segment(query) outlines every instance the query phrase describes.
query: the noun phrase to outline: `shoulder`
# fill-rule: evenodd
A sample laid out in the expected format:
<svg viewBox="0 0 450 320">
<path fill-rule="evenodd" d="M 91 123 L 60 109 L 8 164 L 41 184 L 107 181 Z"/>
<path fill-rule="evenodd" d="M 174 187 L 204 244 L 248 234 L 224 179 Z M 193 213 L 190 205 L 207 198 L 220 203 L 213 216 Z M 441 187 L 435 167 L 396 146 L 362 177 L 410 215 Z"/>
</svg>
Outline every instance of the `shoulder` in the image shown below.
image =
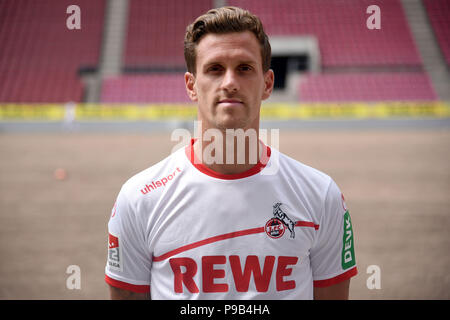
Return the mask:
<svg viewBox="0 0 450 320">
<path fill-rule="evenodd" d="M 317 213 L 317 217 L 320 219 L 324 217 L 332 217 L 340 219 L 347 210 L 345 203 L 344 197 L 339 187 L 333 178 L 329 175 L 317 169 L 302 163 L 283 154 L 280 154 L 280 159 L 285 163 L 279 166 L 286 172 L 285 174 L 292 177 L 292 184 L 296 185 L 299 192 L 304 194 L 308 200 L 316 205 Z"/>
<path fill-rule="evenodd" d="M 287 155 L 276 150 L 274 150 L 273 155 L 279 159 L 279 164 L 281 172 L 286 178 L 302 185 L 303 189 L 304 187 L 311 188 L 321 193 L 326 192 L 333 180 L 328 174 L 294 159 Z"/>
<path fill-rule="evenodd" d="M 343 204 L 343 197 L 338 186 L 331 176 L 324 172 L 305 164 L 282 153 L 279 153 L 279 173 L 281 181 L 288 184 L 290 188 L 294 190 L 300 200 L 306 201 L 308 206 L 317 218 L 319 219 L 330 210 L 335 212 L 335 208 L 342 208 Z"/>
<path fill-rule="evenodd" d="M 130 202 L 135 202 L 151 192 L 158 193 L 158 189 L 162 188 L 171 183 L 171 181 L 180 176 L 186 165 L 185 158 L 184 150 L 183 148 L 173 153 L 164 159 L 148 168 L 137 173 L 131 177 L 122 185 L 120 193 L 125 194 Z"/>
</svg>

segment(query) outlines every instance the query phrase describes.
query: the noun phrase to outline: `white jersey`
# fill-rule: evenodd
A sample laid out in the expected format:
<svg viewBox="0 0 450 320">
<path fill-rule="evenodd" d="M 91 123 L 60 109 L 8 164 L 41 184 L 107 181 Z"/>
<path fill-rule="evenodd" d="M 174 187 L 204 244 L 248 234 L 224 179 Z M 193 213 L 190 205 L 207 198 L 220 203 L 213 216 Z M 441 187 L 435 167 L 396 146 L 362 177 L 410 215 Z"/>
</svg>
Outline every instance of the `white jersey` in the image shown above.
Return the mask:
<svg viewBox="0 0 450 320">
<path fill-rule="evenodd" d="M 105 280 L 111 285 L 136 292 L 151 292 L 151 299 L 313 299 L 313 286 L 322 287 L 332 285 L 356 275 L 353 235 L 349 213 L 345 207 L 344 199 L 338 187 L 330 177 L 285 155 L 266 146 L 267 155 L 249 171 L 240 174 L 228 175 L 219 174 L 194 161 L 192 143 L 188 146 L 177 151 L 162 161 L 132 177 L 123 185 L 113 209 L 109 224 L 109 246 Z"/>
</svg>

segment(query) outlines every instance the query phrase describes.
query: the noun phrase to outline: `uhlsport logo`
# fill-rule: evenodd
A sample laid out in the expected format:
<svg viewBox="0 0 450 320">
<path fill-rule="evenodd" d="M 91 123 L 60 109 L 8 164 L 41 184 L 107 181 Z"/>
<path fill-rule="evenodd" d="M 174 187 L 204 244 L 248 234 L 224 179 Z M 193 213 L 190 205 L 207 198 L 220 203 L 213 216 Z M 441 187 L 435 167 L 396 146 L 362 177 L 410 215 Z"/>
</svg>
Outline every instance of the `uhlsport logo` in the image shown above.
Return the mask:
<svg viewBox="0 0 450 320">
<path fill-rule="evenodd" d="M 282 237 L 287 229 L 290 233 L 290 238 L 295 238 L 295 230 L 294 232 L 295 223 L 283 210 L 281 207 L 282 203 L 278 202 L 273 205 L 273 213 L 274 217 L 267 222 L 265 226 L 265 230 L 268 236 L 275 239 Z"/>
</svg>

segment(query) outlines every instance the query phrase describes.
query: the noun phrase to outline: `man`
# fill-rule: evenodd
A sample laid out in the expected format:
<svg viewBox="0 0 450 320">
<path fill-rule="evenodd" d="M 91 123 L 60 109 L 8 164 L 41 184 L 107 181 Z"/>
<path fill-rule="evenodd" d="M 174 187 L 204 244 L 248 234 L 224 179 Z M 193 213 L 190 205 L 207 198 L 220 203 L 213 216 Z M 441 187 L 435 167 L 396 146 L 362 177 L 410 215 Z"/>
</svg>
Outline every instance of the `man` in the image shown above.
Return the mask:
<svg viewBox="0 0 450 320">
<path fill-rule="evenodd" d="M 106 281 L 109 285 L 112 299 L 307 299 L 348 299 L 350 277 L 357 274 L 350 217 L 338 187 L 329 176 L 294 160 L 263 144 L 258 137 L 261 101 L 269 97 L 273 89 L 274 75 L 270 67 L 270 44 L 259 19 L 247 11 L 232 6 L 211 10 L 188 26 L 185 38 L 185 55 L 188 71 L 185 75 L 186 88 L 190 99 L 198 104 L 198 119 L 201 126 L 197 137 L 188 146 L 128 180 L 120 191 L 109 222 L 109 251 L 106 269 Z M 257 138 L 239 139 L 236 132 L 252 133 Z"/>
</svg>

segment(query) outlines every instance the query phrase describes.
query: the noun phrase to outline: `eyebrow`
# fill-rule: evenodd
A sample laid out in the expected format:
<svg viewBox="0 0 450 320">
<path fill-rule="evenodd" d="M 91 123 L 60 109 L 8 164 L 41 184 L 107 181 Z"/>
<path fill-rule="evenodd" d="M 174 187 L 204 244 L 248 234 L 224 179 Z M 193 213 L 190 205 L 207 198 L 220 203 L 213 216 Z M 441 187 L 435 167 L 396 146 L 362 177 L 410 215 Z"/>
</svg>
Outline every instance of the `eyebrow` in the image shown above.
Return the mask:
<svg viewBox="0 0 450 320">
<path fill-rule="evenodd" d="M 243 60 L 238 62 L 238 65 L 250 65 L 254 66 L 257 65 L 257 61 L 249 60 Z M 205 64 L 204 63 L 204 68 L 206 68 L 213 65 L 222 65 L 222 62 L 213 60 L 215 61 L 213 61 L 209 62 Z"/>
</svg>

